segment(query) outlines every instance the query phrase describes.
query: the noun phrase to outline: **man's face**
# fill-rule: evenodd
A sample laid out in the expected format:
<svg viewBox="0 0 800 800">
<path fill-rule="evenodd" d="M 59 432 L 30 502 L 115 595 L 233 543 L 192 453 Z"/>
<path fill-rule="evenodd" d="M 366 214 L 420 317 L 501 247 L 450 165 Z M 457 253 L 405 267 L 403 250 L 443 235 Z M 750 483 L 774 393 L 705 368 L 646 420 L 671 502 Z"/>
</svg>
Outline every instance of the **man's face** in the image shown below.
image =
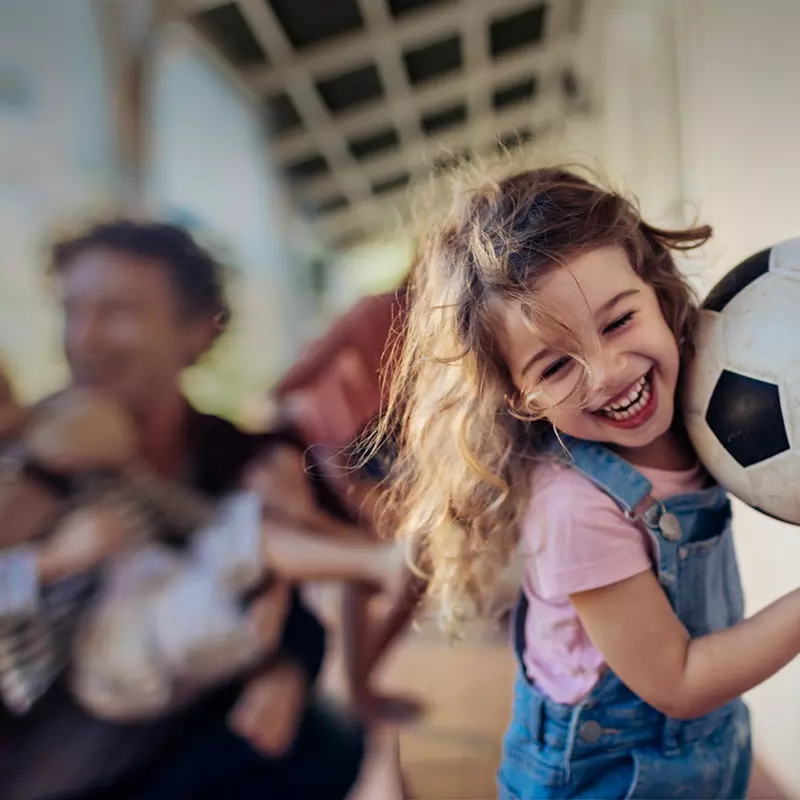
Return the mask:
<svg viewBox="0 0 800 800">
<path fill-rule="evenodd" d="M 180 301 L 166 271 L 158 262 L 114 250 L 98 247 L 81 252 L 63 267 L 58 282 L 64 313 L 64 348 L 74 382 L 78 385 L 92 386 L 106 390 L 131 411 L 138 411 L 177 386 L 181 371 L 199 355 L 211 341 L 213 322 L 189 320 L 182 312 Z"/>
</svg>

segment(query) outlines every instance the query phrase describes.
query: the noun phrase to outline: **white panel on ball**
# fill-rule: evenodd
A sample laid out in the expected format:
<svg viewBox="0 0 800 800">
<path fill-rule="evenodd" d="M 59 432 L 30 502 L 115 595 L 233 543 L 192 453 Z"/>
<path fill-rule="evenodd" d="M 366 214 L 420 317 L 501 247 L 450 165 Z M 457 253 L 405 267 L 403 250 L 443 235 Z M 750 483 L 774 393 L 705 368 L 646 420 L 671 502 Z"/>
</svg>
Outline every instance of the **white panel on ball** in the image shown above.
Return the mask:
<svg viewBox="0 0 800 800">
<path fill-rule="evenodd" d="M 745 288 L 731 300 L 722 313 L 728 357 L 725 366 L 748 376 L 777 384 L 781 383 L 783 377 L 797 370 L 800 362 L 800 281 L 788 280 L 782 275 L 768 272 Z"/>
<path fill-rule="evenodd" d="M 770 272 L 782 272 L 786 277 L 793 278 L 800 280 L 800 239 L 793 239 L 777 244 L 771 248 L 770 257 Z"/>
<path fill-rule="evenodd" d="M 800 455 L 795 451 L 788 451 L 759 464 L 749 467 L 746 471 L 752 491 L 752 504 L 774 516 L 787 520 L 800 520 Z"/>
<path fill-rule="evenodd" d="M 800 370 L 796 369 L 788 372 L 781 384 L 781 403 L 785 421 L 785 425 L 788 437 L 792 446 L 800 452 Z M 800 483 L 797 488 L 800 494 Z M 800 341 L 797 345 L 800 349 Z"/>
</svg>

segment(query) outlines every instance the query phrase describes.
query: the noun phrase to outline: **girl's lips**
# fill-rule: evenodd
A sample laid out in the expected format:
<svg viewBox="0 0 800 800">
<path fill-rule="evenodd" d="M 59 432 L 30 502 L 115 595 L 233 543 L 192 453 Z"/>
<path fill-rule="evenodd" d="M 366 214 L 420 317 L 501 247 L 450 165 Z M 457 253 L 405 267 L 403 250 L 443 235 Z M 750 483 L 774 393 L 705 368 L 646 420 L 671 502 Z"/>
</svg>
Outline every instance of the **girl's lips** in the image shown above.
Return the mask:
<svg viewBox="0 0 800 800">
<path fill-rule="evenodd" d="M 645 390 L 649 392 L 647 401 L 635 414 L 624 419 L 614 418 L 607 413 L 601 410 L 594 413 L 602 419 L 604 423 L 619 429 L 628 430 L 637 428 L 647 423 L 654 415 L 658 407 L 658 399 L 652 370 L 646 377 Z M 625 392 L 617 397 L 626 397 L 629 390 Z M 614 400 L 611 400 L 607 405 L 613 404 Z"/>
</svg>

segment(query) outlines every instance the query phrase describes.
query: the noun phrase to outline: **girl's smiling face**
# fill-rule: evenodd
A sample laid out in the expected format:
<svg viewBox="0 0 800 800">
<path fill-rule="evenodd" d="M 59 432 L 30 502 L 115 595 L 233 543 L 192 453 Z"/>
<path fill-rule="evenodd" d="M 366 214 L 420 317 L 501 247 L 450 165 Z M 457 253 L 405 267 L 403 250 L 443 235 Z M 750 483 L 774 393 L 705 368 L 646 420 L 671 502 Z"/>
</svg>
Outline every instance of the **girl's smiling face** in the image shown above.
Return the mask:
<svg viewBox="0 0 800 800">
<path fill-rule="evenodd" d="M 547 311 L 531 324 L 521 302 L 503 302 L 497 334 L 501 353 L 525 407 L 541 415 L 563 433 L 581 439 L 602 442 L 618 450 L 633 451 L 648 447 L 667 433 L 672 425 L 680 359 L 676 338 L 664 318 L 655 291 L 634 272 L 626 252 L 620 247 L 603 247 L 584 253 L 546 275 L 535 287 L 536 305 Z"/>
</svg>

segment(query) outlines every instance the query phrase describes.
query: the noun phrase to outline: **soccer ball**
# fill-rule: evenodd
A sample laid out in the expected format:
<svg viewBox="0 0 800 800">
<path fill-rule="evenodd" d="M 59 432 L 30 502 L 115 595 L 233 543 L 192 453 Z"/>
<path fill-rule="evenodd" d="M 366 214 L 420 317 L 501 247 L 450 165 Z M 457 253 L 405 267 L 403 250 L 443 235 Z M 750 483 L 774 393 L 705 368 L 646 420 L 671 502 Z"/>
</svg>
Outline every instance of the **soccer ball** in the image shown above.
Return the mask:
<svg viewBox="0 0 800 800">
<path fill-rule="evenodd" d="M 800 237 L 759 252 L 735 267 L 711 290 L 701 309 L 696 339 L 696 355 L 686 369 L 684 379 L 683 412 L 688 433 L 702 463 L 720 485 L 747 504 L 771 516 L 795 524 L 800 524 Z"/>
</svg>

